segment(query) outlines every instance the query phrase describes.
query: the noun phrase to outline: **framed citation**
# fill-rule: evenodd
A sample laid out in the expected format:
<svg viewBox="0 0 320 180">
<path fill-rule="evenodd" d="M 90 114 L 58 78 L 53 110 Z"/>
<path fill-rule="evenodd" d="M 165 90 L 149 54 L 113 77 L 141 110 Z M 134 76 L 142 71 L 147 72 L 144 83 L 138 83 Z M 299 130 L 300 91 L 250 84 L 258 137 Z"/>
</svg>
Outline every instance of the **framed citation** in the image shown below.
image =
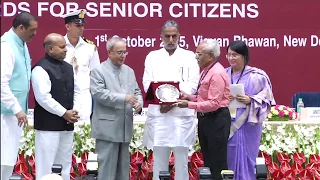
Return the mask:
<svg viewBox="0 0 320 180">
<path fill-rule="evenodd" d="M 147 92 L 145 96 L 145 101 L 149 103 L 150 104 L 174 104 L 180 97 L 180 95 L 179 82 L 169 81 L 164 81 L 160 82 L 158 81 L 154 81 L 152 82 L 151 82 Z"/>
</svg>

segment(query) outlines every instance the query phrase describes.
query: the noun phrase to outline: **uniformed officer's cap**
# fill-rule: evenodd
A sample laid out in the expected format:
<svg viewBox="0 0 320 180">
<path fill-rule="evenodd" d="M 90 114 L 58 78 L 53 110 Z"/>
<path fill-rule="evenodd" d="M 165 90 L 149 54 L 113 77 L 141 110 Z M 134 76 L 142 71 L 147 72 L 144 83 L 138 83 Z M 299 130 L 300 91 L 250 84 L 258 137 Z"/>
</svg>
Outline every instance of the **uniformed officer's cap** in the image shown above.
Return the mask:
<svg viewBox="0 0 320 180">
<path fill-rule="evenodd" d="M 62 18 L 64 18 L 65 22 L 65 24 L 72 22 L 79 24 L 83 24 L 87 22 L 85 21 L 84 17 L 86 13 L 86 10 L 84 9 L 79 9 L 79 10 L 63 15 L 62 14 Z"/>
</svg>

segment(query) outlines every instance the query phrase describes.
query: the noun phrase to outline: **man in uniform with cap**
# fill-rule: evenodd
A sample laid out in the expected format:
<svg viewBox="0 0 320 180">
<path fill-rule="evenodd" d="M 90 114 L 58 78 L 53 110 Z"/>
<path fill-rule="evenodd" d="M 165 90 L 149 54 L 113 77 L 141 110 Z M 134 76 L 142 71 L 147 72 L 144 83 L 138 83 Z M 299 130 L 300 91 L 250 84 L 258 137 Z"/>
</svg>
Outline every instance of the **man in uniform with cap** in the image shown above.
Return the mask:
<svg viewBox="0 0 320 180">
<path fill-rule="evenodd" d="M 67 30 L 67 33 L 64 37 L 66 41 L 67 45 L 67 53 L 65 61 L 69 63 L 73 66 L 74 74 L 74 86 L 75 90 L 74 99 L 74 109 L 78 111 L 80 116 L 79 121 L 90 122 L 90 117 L 92 110 L 92 99 L 90 91 L 90 73 L 96 66 L 100 64 L 99 54 L 96 47 L 93 42 L 86 39 L 82 37 L 84 30 L 84 26 L 86 22 L 84 18 L 87 10 L 81 9 L 77 10 L 77 11 L 63 15 L 65 22 L 65 26 Z"/>
</svg>

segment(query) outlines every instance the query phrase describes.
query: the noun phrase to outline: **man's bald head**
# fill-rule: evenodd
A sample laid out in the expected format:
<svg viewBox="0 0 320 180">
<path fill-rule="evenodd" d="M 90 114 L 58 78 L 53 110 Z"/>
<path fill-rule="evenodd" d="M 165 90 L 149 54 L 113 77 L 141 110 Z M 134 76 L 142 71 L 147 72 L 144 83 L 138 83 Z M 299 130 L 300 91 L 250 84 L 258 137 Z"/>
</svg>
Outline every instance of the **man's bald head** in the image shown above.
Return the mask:
<svg viewBox="0 0 320 180">
<path fill-rule="evenodd" d="M 45 37 L 43 45 L 47 54 L 53 58 L 59 60 L 63 61 L 66 55 L 66 42 L 64 38 L 61 34 L 54 33 L 50 33 Z"/>
<path fill-rule="evenodd" d="M 64 37 L 60 34 L 55 33 L 51 33 L 49 34 L 45 37 L 43 46 L 47 49 L 48 46 L 51 45 L 58 40 L 64 39 Z"/>
</svg>

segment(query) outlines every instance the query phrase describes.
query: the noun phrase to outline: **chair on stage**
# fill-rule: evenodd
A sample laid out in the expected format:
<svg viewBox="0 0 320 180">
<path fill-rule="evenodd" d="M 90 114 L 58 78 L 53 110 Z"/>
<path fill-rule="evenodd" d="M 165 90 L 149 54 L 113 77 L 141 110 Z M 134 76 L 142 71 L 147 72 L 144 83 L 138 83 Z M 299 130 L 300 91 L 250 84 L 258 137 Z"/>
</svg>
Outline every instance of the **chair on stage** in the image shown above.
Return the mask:
<svg viewBox="0 0 320 180">
<path fill-rule="evenodd" d="M 299 97 L 300 99 L 301 97 L 304 104 L 305 107 L 320 107 L 320 92 L 299 92 L 293 95 L 291 106 L 292 108 L 296 108 Z"/>
</svg>

